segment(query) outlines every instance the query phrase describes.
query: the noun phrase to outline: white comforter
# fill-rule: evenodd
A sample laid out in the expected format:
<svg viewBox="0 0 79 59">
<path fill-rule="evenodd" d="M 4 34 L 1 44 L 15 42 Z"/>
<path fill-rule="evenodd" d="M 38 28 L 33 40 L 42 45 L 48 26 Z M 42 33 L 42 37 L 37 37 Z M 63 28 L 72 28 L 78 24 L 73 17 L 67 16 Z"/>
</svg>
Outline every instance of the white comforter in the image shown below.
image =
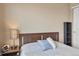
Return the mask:
<svg viewBox="0 0 79 59">
<path fill-rule="evenodd" d="M 64 44 L 57 42 L 56 41 L 57 48 L 55 50 L 51 49 L 44 51 L 42 51 L 37 42 L 32 43 L 26 44 L 21 47 L 21 54 L 19 55 L 24 56 L 79 56 L 79 49 L 73 48 Z"/>
</svg>

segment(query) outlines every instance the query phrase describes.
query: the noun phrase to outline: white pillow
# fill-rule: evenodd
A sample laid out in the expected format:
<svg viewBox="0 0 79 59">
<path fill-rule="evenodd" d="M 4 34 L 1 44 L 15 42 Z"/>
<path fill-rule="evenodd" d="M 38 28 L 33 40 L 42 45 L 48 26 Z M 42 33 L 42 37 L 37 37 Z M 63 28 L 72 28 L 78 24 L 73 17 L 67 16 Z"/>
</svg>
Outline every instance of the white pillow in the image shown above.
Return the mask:
<svg viewBox="0 0 79 59">
<path fill-rule="evenodd" d="M 54 41 L 51 37 L 49 37 L 45 39 L 48 40 L 48 41 L 51 45 L 53 48 L 54 50 L 56 47 L 56 45 Z"/>
<path fill-rule="evenodd" d="M 53 48 L 49 42 L 47 41 L 49 40 L 39 40 L 37 41 L 42 50 L 45 51 L 49 49 L 52 49 Z"/>
</svg>

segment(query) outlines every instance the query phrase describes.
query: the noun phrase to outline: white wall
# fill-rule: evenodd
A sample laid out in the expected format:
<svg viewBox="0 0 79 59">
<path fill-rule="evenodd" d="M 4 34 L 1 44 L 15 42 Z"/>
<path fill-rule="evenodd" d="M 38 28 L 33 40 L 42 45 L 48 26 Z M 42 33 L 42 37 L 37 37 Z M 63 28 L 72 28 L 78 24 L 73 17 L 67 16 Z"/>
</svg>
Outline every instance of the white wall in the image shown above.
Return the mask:
<svg viewBox="0 0 79 59">
<path fill-rule="evenodd" d="M 63 4 L 65 3 L 61 4 L 55 4 L 51 3 L 53 4 L 5 4 L 5 8 L 6 6 L 5 11 L 5 16 L 6 24 L 8 28 L 13 27 L 19 28 L 21 33 L 28 33 L 43 32 L 59 32 L 59 38 L 62 43 L 64 38 L 63 31 L 63 22 L 71 22 L 72 20 L 70 18 L 70 14 L 71 16 L 70 12 L 70 8 L 69 4 Z"/>
<path fill-rule="evenodd" d="M 4 5 L 2 4 L 0 4 L 0 47 L 4 45 L 5 43 L 6 45 L 5 41 L 6 42 L 5 38 L 6 39 L 5 35 L 6 37 L 5 32 L 6 32 L 5 28 L 4 15 Z"/>
</svg>

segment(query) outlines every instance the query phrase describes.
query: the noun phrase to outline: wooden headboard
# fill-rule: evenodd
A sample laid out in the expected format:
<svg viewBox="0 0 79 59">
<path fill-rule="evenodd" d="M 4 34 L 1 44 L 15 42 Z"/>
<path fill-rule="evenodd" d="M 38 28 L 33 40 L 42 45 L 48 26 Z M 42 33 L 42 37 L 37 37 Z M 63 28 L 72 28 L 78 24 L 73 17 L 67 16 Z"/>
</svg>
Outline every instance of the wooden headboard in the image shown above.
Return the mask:
<svg viewBox="0 0 79 59">
<path fill-rule="evenodd" d="M 45 33 L 23 33 L 21 34 L 20 32 L 19 37 L 19 45 L 22 46 L 22 45 L 27 43 L 36 42 L 37 40 L 41 40 L 46 38 L 49 37 L 53 38 L 53 40 L 58 41 L 59 41 L 59 32 L 47 32 Z"/>
</svg>

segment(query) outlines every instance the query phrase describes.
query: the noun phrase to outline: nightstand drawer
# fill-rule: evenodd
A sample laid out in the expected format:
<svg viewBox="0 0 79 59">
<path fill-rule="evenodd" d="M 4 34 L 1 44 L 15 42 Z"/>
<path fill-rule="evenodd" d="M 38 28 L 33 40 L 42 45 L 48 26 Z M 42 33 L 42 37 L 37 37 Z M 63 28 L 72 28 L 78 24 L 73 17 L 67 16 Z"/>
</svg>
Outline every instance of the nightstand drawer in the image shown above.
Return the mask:
<svg viewBox="0 0 79 59">
<path fill-rule="evenodd" d="M 8 51 L 7 51 L 3 53 L 2 52 L 2 56 L 17 56 L 17 53 L 19 53 L 19 50 L 10 50 Z"/>
<path fill-rule="evenodd" d="M 17 53 L 19 52 L 14 52 L 12 53 L 5 53 L 1 55 L 3 56 L 17 56 Z"/>
</svg>

